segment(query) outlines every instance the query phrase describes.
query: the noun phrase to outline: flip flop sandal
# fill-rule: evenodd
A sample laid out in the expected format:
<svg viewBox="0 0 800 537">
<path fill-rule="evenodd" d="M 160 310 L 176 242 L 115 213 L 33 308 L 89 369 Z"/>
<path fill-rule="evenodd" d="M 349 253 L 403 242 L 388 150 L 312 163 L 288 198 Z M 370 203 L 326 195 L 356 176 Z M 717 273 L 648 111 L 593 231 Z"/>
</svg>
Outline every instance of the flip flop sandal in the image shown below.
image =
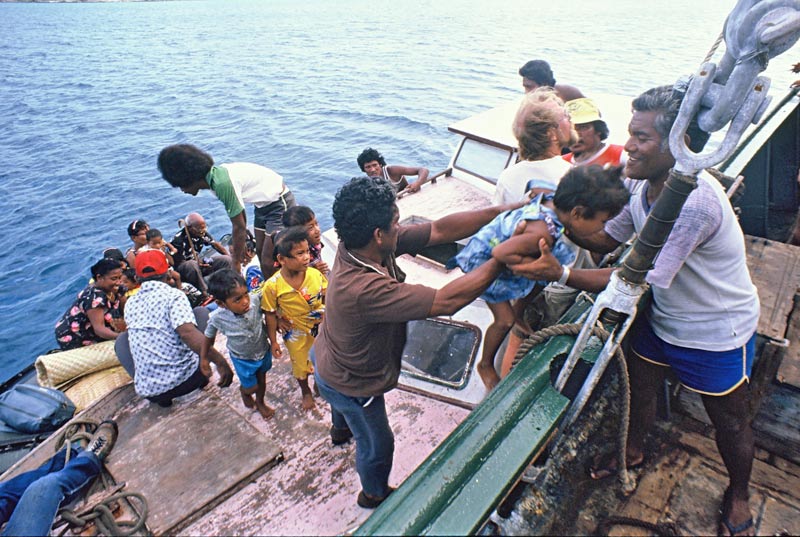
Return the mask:
<svg viewBox="0 0 800 537">
<path fill-rule="evenodd" d="M 754 526 L 754 521 L 751 516 L 749 519 L 734 527 L 731 522 L 726 518 L 721 518 L 721 524 L 729 531 L 728 535 L 735 536 L 749 529 Z M 726 534 L 718 531 L 718 535 L 723 536 Z"/>
</svg>

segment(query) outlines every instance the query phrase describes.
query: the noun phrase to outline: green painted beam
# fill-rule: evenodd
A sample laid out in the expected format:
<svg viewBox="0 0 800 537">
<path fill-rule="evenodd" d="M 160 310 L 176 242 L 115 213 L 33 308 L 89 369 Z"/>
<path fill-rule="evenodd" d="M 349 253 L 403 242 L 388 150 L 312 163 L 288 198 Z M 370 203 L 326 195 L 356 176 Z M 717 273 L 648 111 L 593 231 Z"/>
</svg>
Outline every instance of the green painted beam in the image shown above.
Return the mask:
<svg viewBox="0 0 800 537">
<path fill-rule="evenodd" d="M 569 352 L 575 338 L 568 336 L 558 336 L 534 348 L 487 397 L 365 522 L 354 535 L 465 535 L 477 532 L 493 510 L 508 493 L 531 460 L 546 444 L 569 405 L 569 400 L 551 387 L 549 368 L 553 357 Z"/>
</svg>

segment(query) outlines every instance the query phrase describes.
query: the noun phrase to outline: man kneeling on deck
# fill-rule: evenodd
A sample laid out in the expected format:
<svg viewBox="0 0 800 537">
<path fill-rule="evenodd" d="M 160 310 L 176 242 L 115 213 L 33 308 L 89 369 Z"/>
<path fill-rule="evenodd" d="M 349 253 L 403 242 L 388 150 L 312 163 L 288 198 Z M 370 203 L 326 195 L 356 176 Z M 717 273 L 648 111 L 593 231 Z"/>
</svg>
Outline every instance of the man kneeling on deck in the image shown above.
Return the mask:
<svg viewBox="0 0 800 537">
<path fill-rule="evenodd" d="M 731 479 L 723 499 L 719 535 L 753 535 L 753 520 L 749 511 L 749 482 L 754 454 L 754 440 L 750 414 L 750 375 L 754 351 L 755 333 L 760 312 L 758 296 L 747 268 L 743 233 L 723 189 L 717 181 L 704 172 L 698 175 L 698 187 L 691 192 L 646 281 L 652 286 L 653 302 L 635 321 L 629 334 L 630 352 L 628 358 L 631 392 L 631 412 L 627 451 L 629 468 L 644 463 L 644 437 L 656 418 L 656 396 L 669 367 L 687 388 L 700 393 L 706 410 L 714 426 L 717 446 Z M 681 104 L 667 85 L 646 91 L 632 102 L 633 114 L 629 126 L 630 137 L 624 147 L 629 156 L 624 170 L 629 179 L 641 180 L 627 207 L 598 234 L 580 246 L 599 252 L 612 251 L 635 232 L 641 232 L 649 212 L 664 187 L 675 161 L 667 140 Z M 538 280 L 564 280 L 571 287 L 596 292 L 606 287 L 612 269 L 563 269 L 543 244 L 540 259 L 511 267 L 514 272 Z M 612 453 L 597 457 L 589 471 L 596 480 L 616 473 L 616 458 Z"/>
<path fill-rule="evenodd" d="M 376 508 L 393 489 L 387 484 L 393 461 L 394 439 L 386 414 L 384 394 L 396 386 L 399 378 L 407 321 L 454 313 L 477 298 L 499 274 L 504 266 L 494 259 L 439 289 L 403 283 L 395 263 L 395 256 L 407 253 L 415 255 L 427 246 L 452 242 L 472 235 L 504 210 L 519 207 L 522 203 L 453 214 L 431 223 L 400 226 L 394 190 L 387 180 L 359 176 L 351 180 L 337 192 L 333 206 L 334 225 L 340 239 L 326 297 L 326 316 L 314 346 L 316 370 L 315 377 L 320 393 L 331 405 L 333 425 L 331 435 L 334 444 L 342 444 L 354 435 L 356 443 L 356 465 L 362 487 L 356 503 L 365 508 Z"/>
<path fill-rule="evenodd" d="M 172 406 L 172 399 L 206 386 L 211 373 L 210 364 L 198 359 L 204 340 L 204 334 L 197 328 L 194 314 L 187 297 L 183 292 L 167 284 L 169 266 L 162 251 L 150 250 L 138 254 L 135 261 L 137 279 L 142 282 L 139 292 L 128 300 L 125 312 L 128 329 L 129 345 L 135 368 L 134 381 L 137 394 L 164 407 Z M 232 381 L 233 373 L 223 356 L 212 347 L 208 353 L 208 360 L 216 365 L 220 377 L 219 386 L 228 386 Z"/>
</svg>

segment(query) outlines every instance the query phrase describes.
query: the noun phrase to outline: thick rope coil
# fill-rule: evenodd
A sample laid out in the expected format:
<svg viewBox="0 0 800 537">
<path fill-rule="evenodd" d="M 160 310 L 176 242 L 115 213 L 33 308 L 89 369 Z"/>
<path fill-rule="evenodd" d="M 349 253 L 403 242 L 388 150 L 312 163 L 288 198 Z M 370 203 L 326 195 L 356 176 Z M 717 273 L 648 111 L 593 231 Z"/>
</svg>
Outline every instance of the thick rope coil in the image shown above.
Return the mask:
<svg viewBox="0 0 800 537">
<path fill-rule="evenodd" d="M 133 492 L 119 492 L 125 485 L 114 485 L 107 473 L 101 472 L 99 476 L 103 485 L 110 495 L 100 499 L 92 505 L 86 507 L 78 514 L 68 509 L 59 510 L 59 519 L 53 528 L 65 526 L 60 535 L 64 535 L 69 530 L 82 528 L 92 521 L 96 525 L 98 535 L 117 536 L 128 536 L 139 532 L 145 527 L 148 511 L 147 501 L 141 493 Z M 73 443 L 80 443 L 83 448 L 87 447 L 100 422 L 96 420 L 85 419 L 75 419 L 68 423 L 55 441 L 55 451 L 58 452 L 62 447 L 66 449 L 65 462 L 69 461 L 73 454 Z M 131 498 L 137 500 L 139 505 L 139 509 L 132 509 L 135 515 L 132 521 L 115 521 L 112 509 L 119 506 L 119 501 Z"/>
<path fill-rule="evenodd" d="M 119 492 L 103 499 L 77 513 L 68 509 L 59 510 L 60 521 L 53 528 L 65 526 L 59 535 L 64 535 L 69 529 L 79 533 L 88 523 L 95 523 L 98 535 L 111 536 L 127 536 L 132 535 L 144 529 L 148 511 L 147 501 L 142 494 L 134 492 Z M 135 499 L 139 505 L 138 512 L 134 509 L 135 517 L 131 520 L 115 520 L 113 511 L 119 507 L 119 502 L 126 499 Z"/>
<path fill-rule="evenodd" d="M 55 443 L 55 452 L 58 452 L 62 447 L 66 447 L 66 454 L 65 463 L 71 459 L 73 449 L 72 444 L 76 442 L 81 442 L 83 447 L 87 446 L 93 434 L 99 425 L 99 421 L 90 419 L 75 419 L 69 422 L 57 439 Z"/>
<path fill-rule="evenodd" d="M 619 346 L 614 354 L 617 359 L 621 369 L 622 395 L 622 407 L 619 436 L 620 452 L 619 456 L 620 480 L 623 492 L 628 496 L 635 490 L 636 484 L 627 469 L 627 457 L 626 452 L 629 422 L 630 404 L 630 381 L 624 354 Z M 512 368 L 529 353 L 533 347 L 542 343 L 552 337 L 562 335 L 577 336 L 583 327 L 582 323 L 573 323 L 556 325 L 542 329 L 533 334 L 521 343 L 512 363 Z M 601 326 L 595 325 L 591 333 L 605 342 L 611 334 Z"/>
</svg>

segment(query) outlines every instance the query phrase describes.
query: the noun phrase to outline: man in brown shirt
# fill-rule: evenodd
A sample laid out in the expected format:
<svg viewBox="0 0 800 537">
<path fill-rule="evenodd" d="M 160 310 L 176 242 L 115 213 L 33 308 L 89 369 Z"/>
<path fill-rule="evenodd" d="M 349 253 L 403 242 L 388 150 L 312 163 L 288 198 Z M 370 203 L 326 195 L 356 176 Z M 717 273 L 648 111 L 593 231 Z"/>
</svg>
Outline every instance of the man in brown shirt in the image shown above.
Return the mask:
<svg viewBox="0 0 800 537">
<path fill-rule="evenodd" d="M 406 253 L 414 255 L 427 246 L 455 241 L 472 235 L 501 212 L 521 205 L 494 207 L 449 215 L 435 222 L 401 227 L 393 188 L 387 181 L 364 177 L 351 179 L 338 191 L 333 206 L 334 225 L 340 240 L 326 296 L 326 315 L 314 347 L 316 369 L 315 376 L 321 395 L 331 404 L 333 425 L 331 435 L 335 444 L 346 442 L 352 434 L 356 441 L 356 466 L 363 488 L 356 501 L 361 507 L 374 508 L 393 490 L 387 485 L 393 459 L 394 439 L 386 414 L 384 394 L 397 385 L 406 335 L 406 322 L 438 315 L 450 315 L 475 300 L 499 274 L 503 266 L 494 259 L 439 289 L 403 283 L 395 265 L 395 256 Z"/>
</svg>

